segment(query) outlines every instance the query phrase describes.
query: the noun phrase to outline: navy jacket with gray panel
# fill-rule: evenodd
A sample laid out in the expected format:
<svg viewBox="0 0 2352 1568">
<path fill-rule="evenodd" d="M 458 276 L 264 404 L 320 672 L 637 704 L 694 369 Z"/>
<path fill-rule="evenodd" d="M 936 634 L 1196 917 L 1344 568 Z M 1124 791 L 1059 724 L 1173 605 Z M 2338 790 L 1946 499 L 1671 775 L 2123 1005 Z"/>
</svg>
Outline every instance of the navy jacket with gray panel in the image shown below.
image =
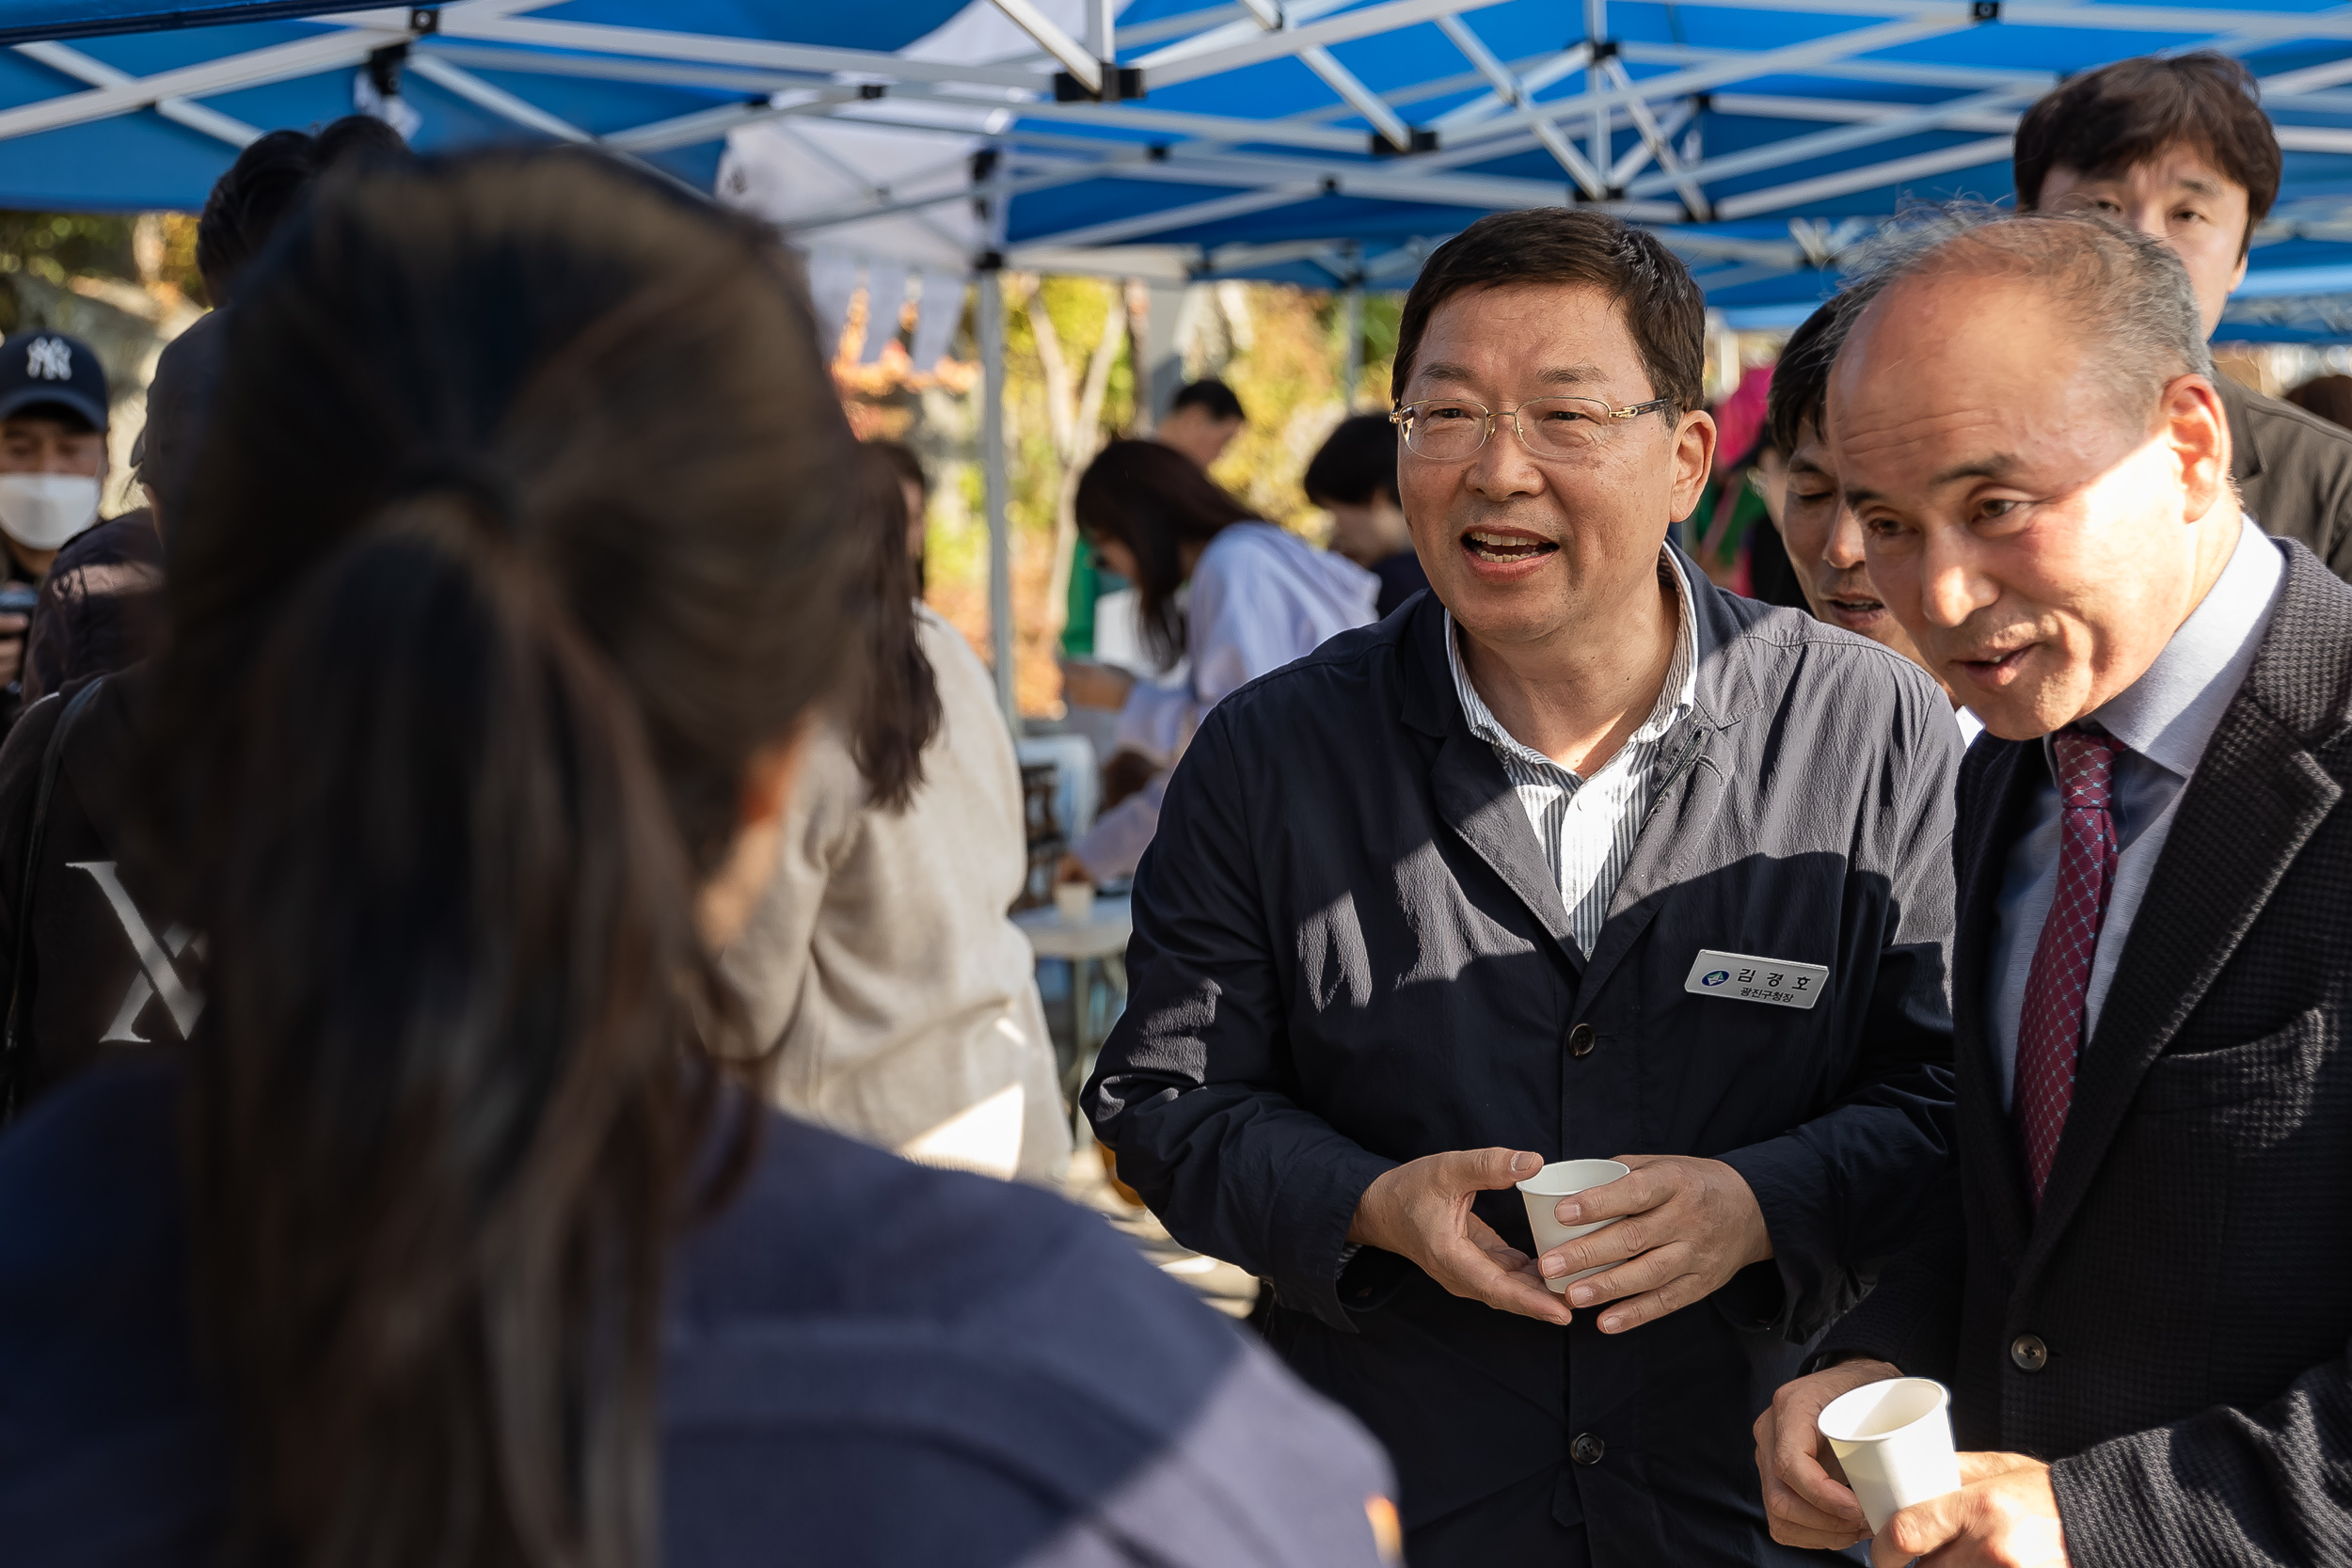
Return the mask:
<svg viewBox="0 0 2352 1568">
<path fill-rule="evenodd" d="M 1086 1091 L 1086 1108 L 1119 1168 L 1179 1240 L 1273 1281 L 1270 1338 L 1298 1372 L 1367 1422 L 1398 1464 L 1407 1537 L 1472 1508 L 1542 1509 L 1603 1568 L 1820 1560 L 1769 1541 L 1749 1425 L 1820 1331 L 1909 1239 L 1930 1188 L 1948 1167 L 1953 1099 L 1947 965 L 1955 909 L 1949 838 L 1960 736 L 1944 693 L 1907 659 L 1843 631 L 1717 590 L 1685 562 L 1698 598 L 1695 704 L 1660 750 L 1662 785 L 1592 955 L 1580 952 L 1533 830 L 1489 746 L 1470 732 L 1448 673 L 1441 605 L 1429 594 L 1229 696 L 1211 712 L 1178 768 L 1136 887 L 1130 1002 Z M 1422 1155 L 1495 1145 L 1562 1158 L 1686 1153 L 1728 1161 L 1756 1193 L 1776 1254 L 1702 1302 L 1622 1336 L 1600 1336 L 1587 1311 L 1564 1329 L 1450 1295 L 1406 1259 L 1372 1248 L 1341 1261 L 1358 1197 L 1382 1170 Z M 1702 950 L 1826 967 L 1825 990 L 1809 1009 L 1742 1000 L 1705 987 L 1693 963 Z M 1507 1189 L 1480 1196 L 1475 1212 L 1516 1246 L 1532 1246 L 1520 1196 Z"/>
</svg>

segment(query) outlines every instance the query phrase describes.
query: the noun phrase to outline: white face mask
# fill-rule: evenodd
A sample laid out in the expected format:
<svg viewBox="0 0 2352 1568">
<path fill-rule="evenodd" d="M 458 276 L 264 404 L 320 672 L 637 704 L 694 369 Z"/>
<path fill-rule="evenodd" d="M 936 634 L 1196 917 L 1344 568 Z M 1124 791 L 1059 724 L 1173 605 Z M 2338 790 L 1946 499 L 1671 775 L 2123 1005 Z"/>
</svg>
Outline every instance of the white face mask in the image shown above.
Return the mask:
<svg viewBox="0 0 2352 1568">
<path fill-rule="evenodd" d="M 56 550 L 96 521 L 102 490 L 98 479 L 83 475 L 0 472 L 0 528 L 13 540 L 29 550 Z"/>
</svg>

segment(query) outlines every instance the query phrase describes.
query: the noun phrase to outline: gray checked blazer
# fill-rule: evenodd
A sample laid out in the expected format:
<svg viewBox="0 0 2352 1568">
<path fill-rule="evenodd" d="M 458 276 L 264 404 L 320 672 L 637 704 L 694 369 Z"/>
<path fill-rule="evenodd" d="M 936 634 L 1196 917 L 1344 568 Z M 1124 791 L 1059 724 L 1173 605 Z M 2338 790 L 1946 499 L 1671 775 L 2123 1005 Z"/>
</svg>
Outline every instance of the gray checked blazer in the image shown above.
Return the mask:
<svg viewBox="0 0 2352 1568">
<path fill-rule="evenodd" d="M 1961 1446 L 2022 1451 L 2047 1459 L 2075 1566 L 2352 1563 L 2352 811 L 2341 803 L 2352 775 L 2352 592 L 2297 543 L 2275 542 L 2289 559 L 2281 599 L 2253 665 L 2189 783 L 2080 1068 L 2074 1101 L 2039 1216 L 2029 1207 L 2018 1147 L 2001 1104 L 1984 999 L 2001 873 L 2023 807 L 2044 774 L 2042 746 L 1981 737 L 1963 765 L 1954 843 L 1960 904 L 1953 962 L 1959 1164 L 1937 1218 L 1824 1341 L 1814 1362 L 1861 1351 L 1951 1384 Z"/>
</svg>

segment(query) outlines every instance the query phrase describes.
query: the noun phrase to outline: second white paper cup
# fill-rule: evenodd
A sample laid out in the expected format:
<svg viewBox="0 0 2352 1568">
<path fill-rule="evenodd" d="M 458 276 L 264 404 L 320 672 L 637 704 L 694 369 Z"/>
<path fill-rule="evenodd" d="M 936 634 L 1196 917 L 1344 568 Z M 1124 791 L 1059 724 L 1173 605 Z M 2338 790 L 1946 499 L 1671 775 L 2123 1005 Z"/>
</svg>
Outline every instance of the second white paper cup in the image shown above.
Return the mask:
<svg viewBox="0 0 2352 1568">
<path fill-rule="evenodd" d="M 1949 1394 L 1942 1384 L 1924 1378 L 1898 1378 L 1875 1382 L 1849 1391 L 1823 1408 L 1816 1423 L 1841 1465 L 1874 1535 L 1883 1530 L 1889 1519 L 1900 1510 L 1962 1489 L 1948 1414 Z"/>
<path fill-rule="evenodd" d="M 1555 1211 L 1560 1198 L 1615 1180 L 1630 1173 L 1630 1167 L 1613 1160 L 1592 1159 L 1549 1163 L 1538 1173 L 1516 1184 L 1524 1199 L 1538 1256 L 1615 1222 L 1615 1218 L 1581 1225 L 1564 1225 L 1556 1219 Z M 1564 1293 L 1571 1282 L 1599 1273 L 1609 1264 L 1546 1281 L 1554 1293 Z"/>
<path fill-rule="evenodd" d="M 1083 926 L 1090 922 L 1097 892 L 1089 882 L 1071 881 L 1057 884 L 1054 890 L 1055 903 L 1059 922 L 1068 926 Z"/>
</svg>

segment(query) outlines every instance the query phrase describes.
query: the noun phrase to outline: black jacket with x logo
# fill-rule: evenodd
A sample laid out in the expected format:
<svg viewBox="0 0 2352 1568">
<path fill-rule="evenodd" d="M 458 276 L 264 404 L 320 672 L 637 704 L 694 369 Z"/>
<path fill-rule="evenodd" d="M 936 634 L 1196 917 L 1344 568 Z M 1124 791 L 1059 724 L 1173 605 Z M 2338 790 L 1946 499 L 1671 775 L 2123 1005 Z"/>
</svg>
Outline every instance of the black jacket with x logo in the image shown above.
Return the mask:
<svg viewBox="0 0 2352 1568">
<path fill-rule="evenodd" d="M 123 857 L 129 781 L 136 777 L 135 715 L 149 688 L 144 667 L 112 675 L 75 722 L 60 755 L 34 889 L 23 982 L 26 1007 L 21 1047 L 31 1053 L 21 1086 L 28 1100 L 105 1053 L 182 1043 L 200 1010 L 191 934 L 151 916 L 155 904 Z M 0 1009 L 17 983 L 18 924 L 29 833 L 44 758 L 66 706 L 87 682 L 76 679 L 27 709 L 0 747 Z"/>
</svg>

